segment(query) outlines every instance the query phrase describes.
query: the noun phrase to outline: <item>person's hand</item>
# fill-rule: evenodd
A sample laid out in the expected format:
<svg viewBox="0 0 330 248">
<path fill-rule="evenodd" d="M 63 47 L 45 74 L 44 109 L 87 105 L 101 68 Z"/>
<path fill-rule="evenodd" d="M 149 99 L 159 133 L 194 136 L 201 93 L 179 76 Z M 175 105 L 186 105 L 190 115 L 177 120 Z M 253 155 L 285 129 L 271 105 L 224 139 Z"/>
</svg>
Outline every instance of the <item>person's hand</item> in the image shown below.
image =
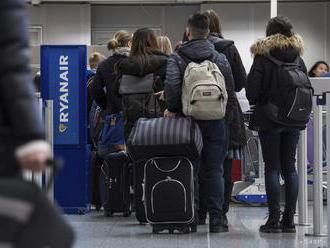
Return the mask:
<svg viewBox="0 0 330 248">
<path fill-rule="evenodd" d="M 45 170 L 47 163 L 48 160 L 51 159 L 51 154 L 48 152 L 42 151 L 38 151 L 40 152 L 35 152 L 17 159 L 22 169 L 31 170 L 35 172 L 39 172 Z"/>
<path fill-rule="evenodd" d="M 164 91 L 160 91 L 154 94 L 154 95 L 159 97 L 159 100 L 165 101 L 165 96 Z"/>
<path fill-rule="evenodd" d="M 164 113 L 164 117 L 171 118 L 175 117 L 177 114 L 169 111 L 167 108 Z"/>
</svg>

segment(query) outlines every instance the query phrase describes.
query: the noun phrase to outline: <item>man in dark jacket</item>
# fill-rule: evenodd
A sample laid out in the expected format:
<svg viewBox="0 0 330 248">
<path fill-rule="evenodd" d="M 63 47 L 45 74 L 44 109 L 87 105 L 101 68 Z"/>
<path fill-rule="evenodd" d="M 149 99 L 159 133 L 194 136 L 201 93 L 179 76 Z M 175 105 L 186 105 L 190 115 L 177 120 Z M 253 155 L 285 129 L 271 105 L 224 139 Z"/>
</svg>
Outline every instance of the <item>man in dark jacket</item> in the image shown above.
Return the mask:
<svg viewBox="0 0 330 248">
<path fill-rule="evenodd" d="M 182 90 L 183 70 L 180 68 L 184 62 L 180 56 L 184 56 L 186 60 L 194 62 L 201 62 L 207 60 L 214 62 L 217 65 L 224 76 L 228 95 L 228 100 L 226 114 L 226 119 L 231 119 L 232 107 L 235 97 L 232 74 L 230 66 L 224 55 L 219 53 L 214 49 L 214 45 L 207 40 L 209 33 L 209 20 L 205 15 L 199 14 L 195 14 L 188 20 L 188 33 L 189 41 L 180 47 L 177 54 L 173 54 L 168 61 L 165 85 L 165 93 L 168 110 L 164 112 L 166 117 L 172 117 L 182 112 L 181 96 Z M 207 205 L 210 215 L 210 232 L 225 232 L 229 230 L 224 224 L 224 220 L 222 215 L 223 193 L 223 164 L 228 148 L 228 139 L 226 130 L 225 119 L 206 121 L 197 121 L 202 132 L 204 145 L 200 162 L 200 169 L 199 176 L 203 177 L 204 182 L 202 192 L 206 199 Z M 194 162 L 196 176 L 198 173 L 198 162 Z M 198 187 L 195 181 L 195 192 L 198 192 Z"/>
<path fill-rule="evenodd" d="M 55 243 L 57 236 L 65 242 L 67 248 L 72 241 L 72 232 L 45 196 L 37 187 L 20 179 L 22 169 L 37 171 L 45 170 L 46 162 L 51 156 L 50 146 L 44 139 L 43 127 L 36 101 L 29 65 L 29 56 L 27 26 L 25 15 L 25 0 L 1 0 L 0 5 L 0 95 L 0 231 L 0 247 L 64 247 Z"/>
</svg>

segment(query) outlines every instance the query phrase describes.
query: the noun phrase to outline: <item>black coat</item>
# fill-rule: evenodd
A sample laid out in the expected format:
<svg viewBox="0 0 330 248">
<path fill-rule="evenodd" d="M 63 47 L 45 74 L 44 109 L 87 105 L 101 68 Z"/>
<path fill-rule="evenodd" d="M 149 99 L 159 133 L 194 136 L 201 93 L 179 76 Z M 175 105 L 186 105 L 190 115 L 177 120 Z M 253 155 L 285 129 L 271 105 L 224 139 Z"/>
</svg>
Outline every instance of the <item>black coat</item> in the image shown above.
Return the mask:
<svg viewBox="0 0 330 248">
<path fill-rule="evenodd" d="M 22 0 L 0 0 L 0 28 L 1 32 L 0 39 L 0 130 L 0 176 L 12 176 L 16 174 L 18 169 L 15 165 L 14 154 L 14 150 L 19 146 L 34 140 L 39 140 L 44 138 L 43 127 L 39 113 L 35 95 L 34 94 L 35 90 L 32 82 L 32 78 L 30 68 L 29 49 L 26 16 L 26 3 Z"/>
<path fill-rule="evenodd" d="M 128 57 L 129 53 L 129 48 L 118 48 L 114 53 L 114 54 L 99 64 L 98 68 L 90 88 L 91 94 L 93 99 L 103 110 L 107 110 L 111 113 L 117 113 L 122 110 L 121 101 L 115 91 L 114 86 L 115 81 L 117 76 L 116 68 L 122 60 Z"/>
<path fill-rule="evenodd" d="M 265 97 L 269 91 L 274 80 L 272 80 L 275 72 L 278 67 L 265 56 L 269 54 L 281 61 L 291 63 L 295 61 L 299 55 L 299 58 L 303 51 L 303 42 L 300 36 L 296 35 L 289 37 L 283 35 L 277 34 L 258 41 L 251 47 L 251 51 L 254 56 L 254 61 L 249 74 L 248 77 L 246 92 L 250 105 L 255 105 L 255 109 L 250 121 L 250 128 L 259 131 L 264 131 L 281 127 L 280 125 L 270 121 L 262 114 L 260 106 L 268 101 Z M 303 60 L 300 57 L 299 63 L 301 70 L 307 74 L 307 70 Z"/>
<path fill-rule="evenodd" d="M 212 32 L 208 39 L 210 41 L 214 44 L 216 50 L 220 53 L 225 55 L 231 67 L 232 72 L 234 81 L 234 86 L 235 92 L 241 91 L 246 85 L 247 77 L 245 69 L 242 62 L 238 51 L 232 40 L 223 39 L 220 35 L 213 33 Z M 236 147 L 240 147 L 246 145 L 246 134 L 244 121 L 244 117 L 239 103 L 237 99 L 233 105 L 233 113 L 232 122 L 228 123 L 230 136 L 229 143 L 229 148 Z"/>
<path fill-rule="evenodd" d="M 119 63 L 118 68 L 119 74 L 124 75 L 132 75 L 142 77 L 148 74 L 154 74 L 155 81 L 154 90 L 156 92 L 164 90 L 164 83 L 166 75 L 166 69 L 168 56 L 158 51 L 154 51 L 149 57 L 149 63 L 143 66 L 135 56 L 131 56 L 123 60 Z M 143 117 L 147 117 L 145 112 L 140 112 L 141 110 L 140 106 L 135 106 L 132 104 L 126 103 L 128 104 L 123 103 L 124 110 L 123 108 L 124 117 L 126 118 L 125 133 L 126 138 L 127 138 L 134 124 L 137 119 Z M 149 95 L 147 96 L 141 96 L 145 94 L 139 94 L 130 96 L 130 103 L 135 102 L 141 103 L 141 101 L 148 101 L 151 99 Z M 164 102 L 157 100 L 160 107 L 159 113 L 165 110 Z M 117 80 L 116 90 L 118 93 L 120 84 L 120 80 Z M 152 105 L 156 108 L 156 106 Z"/>
</svg>

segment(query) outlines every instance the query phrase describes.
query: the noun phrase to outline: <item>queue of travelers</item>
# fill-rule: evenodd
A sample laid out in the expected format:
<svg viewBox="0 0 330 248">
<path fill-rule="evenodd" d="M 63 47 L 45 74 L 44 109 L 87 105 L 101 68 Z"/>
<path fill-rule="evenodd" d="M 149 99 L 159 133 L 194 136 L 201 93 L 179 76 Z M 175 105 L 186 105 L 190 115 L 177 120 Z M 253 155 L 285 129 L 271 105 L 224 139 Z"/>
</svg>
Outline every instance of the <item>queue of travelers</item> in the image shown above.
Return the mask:
<svg viewBox="0 0 330 248">
<path fill-rule="evenodd" d="M 294 32 L 292 24 L 288 18 L 280 16 L 273 18 L 267 23 L 266 38 L 257 41 L 250 49 L 254 59 L 250 73 L 247 75 L 234 41 L 223 38 L 221 20 L 215 11 L 209 10 L 204 13 L 196 13 L 189 18 L 183 38 L 175 47 L 173 54 L 170 39 L 165 36 L 157 37 L 151 29 L 143 28 L 138 30 L 133 34 L 120 30 L 109 43 L 108 48 L 113 51 L 112 55 L 100 64 L 91 88 L 93 97 L 100 107 L 113 113 L 122 112 L 125 120 L 125 139 L 127 139 L 136 121 L 140 118 L 164 117 L 169 118 L 183 116 L 182 85 L 186 75 L 185 69 L 190 62 L 201 63 L 209 60 L 217 66 L 224 78 L 226 91 L 228 97 L 224 118 L 213 120 L 196 120 L 201 131 L 203 139 L 203 150 L 199 159 L 193 162 L 196 180 L 195 185 L 195 216 L 194 225 L 204 225 L 209 214 L 209 232 L 225 232 L 229 230 L 227 216 L 232 189 L 231 175 L 232 161 L 241 158 L 246 139 L 244 117 L 235 93 L 245 88 L 247 97 L 254 110 L 250 119 L 249 128 L 258 131 L 265 163 L 266 186 L 269 214 L 266 224 L 260 227 L 260 232 L 274 233 L 283 232 L 295 232 L 294 217 L 298 191 L 298 180 L 295 165 L 296 149 L 300 132 L 305 127 L 310 114 L 311 102 L 311 88 L 304 62 L 301 58 L 304 50 L 303 39 Z M 150 73 L 154 75 L 154 99 L 141 99 L 142 96 L 124 97 L 119 94 L 120 79 L 124 75 L 134 75 L 142 78 Z M 298 71 L 302 78 L 301 86 L 298 78 L 289 77 L 285 79 L 297 91 L 296 96 L 279 82 L 278 67 L 284 64 L 294 64 L 294 68 L 287 69 Z M 265 112 L 264 105 L 273 103 L 278 112 L 288 111 L 286 107 L 272 100 L 278 95 L 275 90 L 288 91 L 282 94 L 292 108 L 286 117 L 279 114 L 269 117 Z M 309 76 L 319 76 L 323 73 L 329 71 L 328 65 L 322 61 L 315 64 L 309 73 Z M 281 217 L 279 176 L 282 175 L 285 182 L 285 208 Z M 300 113 L 292 101 L 292 96 L 305 100 L 306 110 Z M 159 107 L 152 112 L 141 109 L 138 103 L 142 100 L 146 103 L 145 107 L 152 102 L 157 102 Z"/>
</svg>

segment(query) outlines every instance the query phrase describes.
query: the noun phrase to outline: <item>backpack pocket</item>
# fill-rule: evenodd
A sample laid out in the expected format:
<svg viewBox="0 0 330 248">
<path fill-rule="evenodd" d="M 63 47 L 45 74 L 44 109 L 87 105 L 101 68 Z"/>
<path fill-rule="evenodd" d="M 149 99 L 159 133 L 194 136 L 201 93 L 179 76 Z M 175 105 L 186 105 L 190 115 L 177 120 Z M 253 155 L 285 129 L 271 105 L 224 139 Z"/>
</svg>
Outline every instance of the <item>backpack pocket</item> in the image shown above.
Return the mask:
<svg viewBox="0 0 330 248">
<path fill-rule="evenodd" d="M 225 115 L 226 107 L 225 95 L 222 91 L 220 87 L 214 84 L 198 84 L 192 89 L 190 97 L 190 104 L 188 105 L 188 109 L 187 113 L 195 118 L 195 119 L 204 120 L 222 119 Z"/>
<path fill-rule="evenodd" d="M 283 117 L 291 120 L 298 121 L 308 121 L 312 108 L 312 90 L 308 88 L 296 88 L 289 91 L 288 95 L 288 99 L 290 99 L 291 100 L 287 102 L 283 109 L 285 111 L 281 113 Z"/>
</svg>

